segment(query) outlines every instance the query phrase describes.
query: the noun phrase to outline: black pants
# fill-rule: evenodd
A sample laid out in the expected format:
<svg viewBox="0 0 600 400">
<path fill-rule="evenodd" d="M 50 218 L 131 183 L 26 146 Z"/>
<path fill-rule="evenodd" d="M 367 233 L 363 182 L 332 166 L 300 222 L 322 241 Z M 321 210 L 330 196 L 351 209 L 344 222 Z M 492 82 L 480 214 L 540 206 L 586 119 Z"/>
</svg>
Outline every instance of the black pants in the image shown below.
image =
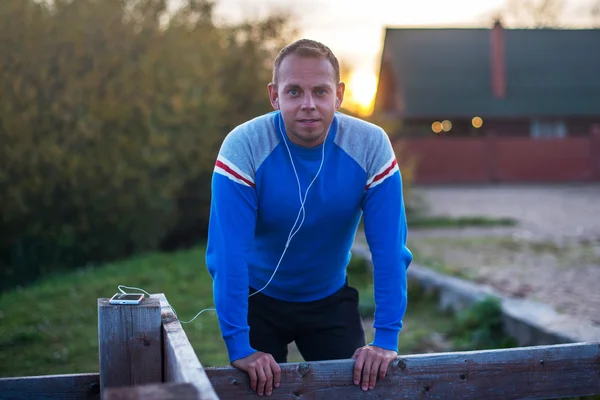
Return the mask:
<svg viewBox="0 0 600 400">
<path fill-rule="evenodd" d="M 248 321 L 250 328 L 250 344 L 256 350 L 271 354 L 278 363 L 287 362 L 287 345 L 294 341 L 305 361 L 318 361 L 351 358 L 356 349 L 365 345 L 365 333 L 358 307 L 359 302 L 358 291 L 354 288 L 346 285 L 332 295 L 323 299 L 311 302 L 288 302 L 275 299 L 260 293 L 256 294 L 249 298 L 249 306 Z M 250 288 L 250 293 L 257 291 Z"/>
</svg>

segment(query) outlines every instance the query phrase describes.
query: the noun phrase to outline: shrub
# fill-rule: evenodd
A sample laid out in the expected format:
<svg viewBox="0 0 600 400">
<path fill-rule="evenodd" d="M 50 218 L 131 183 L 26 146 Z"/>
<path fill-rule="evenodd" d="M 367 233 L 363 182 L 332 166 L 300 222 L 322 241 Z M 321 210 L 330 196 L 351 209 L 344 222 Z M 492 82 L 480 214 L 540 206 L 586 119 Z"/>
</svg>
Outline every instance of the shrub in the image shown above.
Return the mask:
<svg viewBox="0 0 600 400">
<path fill-rule="evenodd" d="M 454 337 L 454 345 L 457 350 L 477 350 L 516 347 L 517 342 L 513 339 L 505 334 L 502 319 L 502 313 L 500 299 L 489 297 L 462 311 L 457 314 L 455 321 L 448 333 L 449 337 Z"/>
<path fill-rule="evenodd" d="M 179 10 L 169 14 L 165 0 L 57 0 L 48 3 L 31 0 L 1 0 L 0 5 L 0 47 L 7 50 L 0 55 L 0 228 L 0 289 L 30 280 L 58 268 L 114 259 L 166 245 L 180 232 L 202 232 L 207 222 L 210 197 L 210 178 L 219 144 L 230 129 L 242 121 L 270 109 L 265 86 L 270 80 L 271 66 L 264 61 L 274 59 L 274 52 L 287 42 L 292 31 L 284 14 L 232 26 L 217 26 L 213 21 L 213 3 L 205 0 L 186 0 Z"/>
</svg>

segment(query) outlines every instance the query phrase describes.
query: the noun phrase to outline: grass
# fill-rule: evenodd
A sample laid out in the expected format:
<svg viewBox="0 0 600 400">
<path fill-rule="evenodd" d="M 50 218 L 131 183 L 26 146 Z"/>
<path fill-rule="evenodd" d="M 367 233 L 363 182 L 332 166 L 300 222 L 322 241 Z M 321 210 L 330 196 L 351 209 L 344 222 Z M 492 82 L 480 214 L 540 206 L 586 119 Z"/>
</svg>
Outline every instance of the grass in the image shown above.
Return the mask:
<svg viewBox="0 0 600 400">
<path fill-rule="evenodd" d="M 48 278 L 26 288 L 5 292 L 0 295 L 0 377 L 98 372 L 97 305 L 97 298 L 109 298 L 116 292 L 119 284 L 141 288 L 150 293 L 164 293 L 182 321 L 190 320 L 198 311 L 212 306 L 212 281 L 204 264 L 205 248 L 198 248 L 172 253 L 159 253 L 144 255 L 94 268 L 84 268 L 68 273 Z M 410 301 L 400 342 L 402 353 L 419 352 L 425 348 L 432 332 L 443 330 L 451 318 L 438 311 L 432 301 L 418 301 L 411 293 Z M 207 311 L 191 323 L 182 325 L 198 356 L 204 366 L 228 365 L 226 349 L 222 339 L 214 311 Z M 371 273 L 361 261 L 353 259 L 349 271 L 349 283 L 359 290 L 367 327 L 373 310 L 372 278 Z M 368 335 L 372 335 L 372 330 L 368 330 Z"/>
<path fill-rule="evenodd" d="M 517 225 L 516 219 L 506 218 L 494 218 L 482 216 L 462 217 L 434 216 L 407 216 L 407 222 L 409 229 L 414 228 L 452 228 L 475 227 L 511 226 Z"/>
<path fill-rule="evenodd" d="M 421 212 L 417 212 L 407 214 L 407 221 L 408 229 L 433 229 L 456 228 L 479 227 L 507 227 L 517 225 L 518 221 L 511 218 L 495 218 L 483 216 L 456 217 L 444 216 L 428 216 Z M 362 218 L 360 224 L 360 230 L 365 229 Z"/>
<path fill-rule="evenodd" d="M 493 236 L 463 237 L 442 236 L 438 237 L 420 237 L 414 240 L 409 239 L 409 246 L 419 264 L 425 265 L 443 273 L 468 279 L 475 279 L 467 266 L 473 267 L 477 265 L 512 265 L 519 256 L 528 256 L 528 259 L 534 259 L 564 268 L 575 268 L 579 266 L 594 265 L 600 264 L 600 254 L 599 245 L 592 243 L 568 243 L 560 244 L 550 241 L 538 241 L 524 240 L 508 236 Z M 464 254 L 472 255 L 467 258 Z M 460 266 L 453 264 L 460 262 Z M 464 253 L 459 257 L 458 253 Z"/>
<path fill-rule="evenodd" d="M 466 271 L 459 266 L 447 263 L 442 256 L 429 254 L 426 252 L 421 253 L 419 249 L 411 248 L 415 260 L 420 264 L 446 275 L 469 280 L 473 280 L 477 277 L 468 271 Z"/>
<path fill-rule="evenodd" d="M 443 333 L 448 331 L 452 325 L 454 317 L 449 313 L 438 310 L 437 299 L 433 293 L 425 293 L 417 286 L 413 282 L 409 282 L 408 293 L 408 305 L 403 324 L 403 329 L 399 337 L 399 354 L 415 354 L 431 352 L 440 350 Z M 349 270 L 349 283 L 360 291 L 360 308 L 365 324 L 365 328 L 368 341 L 372 340 L 374 332 L 372 325 L 372 320 L 375 307 L 373 296 L 373 281 L 371 272 L 364 262 L 357 258 L 353 258 Z"/>
<path fill-rule="evenodd" d="M 89 372 L 98 372 L 97 299 L 111 297 L 117 290 L 117 285 L 122 284 L 141 288 L 151 293 L 164 292 L 182 320 L 189 320 L 200 310 L 212 305 L 211 279 L 204 265 L 204 249 L 196 249 L 169 254 L 150 254 L 92 269 L 88 268 L 44 280 L 28 288 L 3 293 L 0 298 L 0 376 L 17 376 Z M 225 351 L 221 342 L 214 312 L 205 312 L 191 324 L 184 325 L 187 335 L 206 364 L 223 364 Z"/>
</svg>

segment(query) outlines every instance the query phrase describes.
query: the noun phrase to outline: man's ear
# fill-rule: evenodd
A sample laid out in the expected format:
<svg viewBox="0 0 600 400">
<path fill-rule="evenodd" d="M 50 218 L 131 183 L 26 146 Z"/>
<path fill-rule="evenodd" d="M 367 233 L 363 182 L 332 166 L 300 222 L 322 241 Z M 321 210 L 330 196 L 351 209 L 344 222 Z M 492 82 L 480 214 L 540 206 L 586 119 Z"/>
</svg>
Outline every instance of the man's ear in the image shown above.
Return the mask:
<svg viewBox="0 0 600 400">
<path fill-rule="evenodd" d="M 340 108 L 343 101 L 345 90 L 345 82 L 341 82 L 337 84 L 336 89 L 336 101 L 335 105 L 336 109 Z"/>
<path fill-rule="evenodd" d="M 272 106 L 275 110 L 279 110 L 279 104 L 277 88 L 275 84 L 271 83 L 268 85 L 268 89 L 270 101 Z"/>
</svg>

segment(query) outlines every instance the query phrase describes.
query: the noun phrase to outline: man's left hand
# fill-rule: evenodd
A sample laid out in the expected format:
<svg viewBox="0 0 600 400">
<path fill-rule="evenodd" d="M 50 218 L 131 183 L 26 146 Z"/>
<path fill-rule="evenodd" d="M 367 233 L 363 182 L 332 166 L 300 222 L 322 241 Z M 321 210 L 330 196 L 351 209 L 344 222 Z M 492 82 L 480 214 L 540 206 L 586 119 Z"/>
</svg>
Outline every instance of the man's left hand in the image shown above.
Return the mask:
<svg viewBox="0 0 600 400">
<path fill-rule="evenodd" d="M 385 378 L 387 371 L 390 362 L 394 360 L 398 355 L 396 351 L 387 350 L 377 346 L 367 345 L 356 350 L 352 358 L 356 360 L 354 368 L 354 385 L 361 385 L 364 391 L 375 388 L 377 377 L 381 379 Z M 361 374 L 362 376 L 362 384 L 361 381 Z"/>
</svg>

